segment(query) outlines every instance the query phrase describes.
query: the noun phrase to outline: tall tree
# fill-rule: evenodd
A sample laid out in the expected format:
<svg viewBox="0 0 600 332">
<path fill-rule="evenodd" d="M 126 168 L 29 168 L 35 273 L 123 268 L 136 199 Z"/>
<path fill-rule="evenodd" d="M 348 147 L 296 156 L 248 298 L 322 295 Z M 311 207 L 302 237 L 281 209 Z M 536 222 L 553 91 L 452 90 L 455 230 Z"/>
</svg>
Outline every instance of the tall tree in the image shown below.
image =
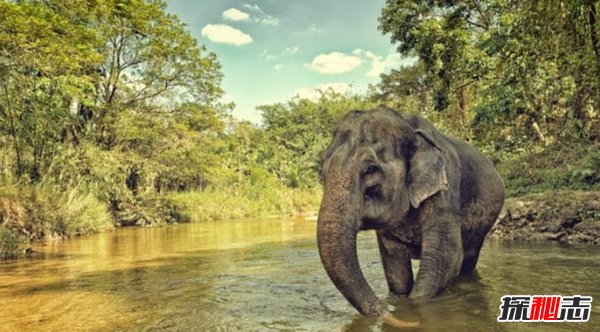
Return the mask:
<svg viewBox="0 0 600 332">
<path fill-rule="evenodd" d="M 348 110 L 357 109 L 369 109 L 379 105 L 364 96 L 356 95 L 352 96 L 344 95 L 330 91 L 324 91 L 317 100 L 296 98 L 287 102 L 260 106 L 264 121 L 264 140 L 261 149 L 260 161 L 286 185 L 293 188 L 298 187 L 313 187 L 319 184 L 320 160 L 320 154 L 329 143 L 331 132 L 337 122 Z"/>
<path fill-rule="evenodd" d="M 144 148 L 138 145 L 139 151 L 131 149 L 127 135 L 132 130 L 123 130 L 123 124 L 150 129 L 147 133 L 170 126 L 181 129 L 182 135 L 191 132 L 205 131 L 225 116 L 231 105 L 220 103 L 222 74 L 215 55 L 198 44 L 178 18 L 167 13 L 165 2 L 160 0 L 78 0 L 70 1 L 46 0 L 25 0 L 16 2 L 0 1 L 0 133 L 11 148 L 14 161 L 14 172 L 17 176 L 28 175 L 33 180 L 39 180 L 54 158 L 61 151 L 86 139 L 86 135 L 103 148 L 113 149 L 118 142 L 123 143 L 129 154 L 144 153 Z"/>
<path fill-rule="evenodd" d="M 64 131 L 75 119 L 71 106 L 73 100 L 88 101 L 93 98 L 94 83 L 93 68 L 101 64 L 101 57 L 96 51 L 100 44 L 93 31 L 79 22 L 72 22 L 49 7 L 33 1 L 17 2 L 0 2 L 0 88 L 0 133 L 5 134 L 10 138 L 15 160 L 15 171 L 18 177 L 28 172 L 33 180 L 39 179 L 41 170 L 47 166 L 63 137 Z"/>
<path fill-rule="evenodd" d="M 106 104 L 117 102 L 128 104 L 137 104 L 164 98 L 167 93 L 173 93 L 183 100 L 208 104 L 215 102 L 222 94 L 220 87 L 222 75 L 214 53 L 206 53 L 206 49 L 197 45 L 196 40 L 187 32 L 183 23 L 176 16 L 165 13 L 166 4 L 161 0 L 119 0 L 108 2 L 110 4 L 98 19 L 107 21 L 100 26 L 99 32 L 102 38 L 106 42 L 102 50 L 104 61 L 101 70 L 103 78 L 101 84 L 101 97 Z"/>
<path fill-rule="evenodd" d="M 494 126 L 503 128 L 510 127 L 512 134 L 534 137 L 545 144 L 552 139 L 548 136 L 560 136 L 568 133 L 563 128 L 570 128 L 579 138 L 588 135 L 594 122 L 599 121 L 593 118 L 598 109 L 598 76 L 598 26 L 596 15 L 599 5 L 599 1 L 545 1 L 541 2 L 493 0 L 457 1 L 418 1 L 388 0 L 379 19 L 381 32 L 390 34 L 392 41 L 399 43 L 398 51 L 403 55 L 417 57 L 417 64 L 422 74 L 421 82 L 425 82 L 435 108 L 445 113 L 463 128 L 472 127 L 478 140 Z M 393 93 L 397 79 L 406 79 L 406 74 L 385 75 L 380 90 Z M 404 68 L 399 71 L 407 73 L 414 69 Z"/>
</svg>

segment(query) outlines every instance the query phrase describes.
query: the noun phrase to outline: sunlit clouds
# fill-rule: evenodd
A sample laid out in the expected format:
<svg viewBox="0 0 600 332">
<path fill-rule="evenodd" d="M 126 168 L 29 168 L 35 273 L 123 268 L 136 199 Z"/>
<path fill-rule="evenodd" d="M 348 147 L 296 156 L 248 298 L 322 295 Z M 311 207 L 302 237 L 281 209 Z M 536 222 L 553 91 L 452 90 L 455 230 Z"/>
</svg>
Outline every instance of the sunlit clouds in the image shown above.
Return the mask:
<svg viewBox="0 0 600 332">
<path fill-rule="evenodd" d="M 247 13 L 242 11 L 235 8 L 229 8 L 222 13 L 222 15 L 225 20 L 236 21 L 246 21 L 250 19 L 250 15 Z"/>
<path fill-rule="evenodd" d="M 351 54 L 358 56 L 363 57 L 370 62 L 370 69 L 366 72 L 366 76 L 371 77 L 379 77 L 379 75 L 392 68 L 399 66 L 401 58 L 399 54 L 395 52 L 390 53 L 384 57 L 376 54 L 371 51 L 360 49 L 355 49 Z"/>
<path fill-rule="evenodd" d="M 251 43 L 253 40 L 251 36 L 237 29 L 225 24 L 208 24 L 203 28 L 201 32 L 202 36 L 206 37 L 211 41 L 218 43 L 230 44 L 238 46 L 246 44 Z"/>
<path fill-rule="evenodd" d="M 331 75 L 340 74 L 352 71 L 361 66 L 362 60 L 357 56 L 350 54 L 346 54 L 339 52 L 333 52 L 329 53 L 316 55 L 311 62 L 305 65 L 309 69 L 318 73 Z"/>
<path fill-rule="evenodd" d="M 181 17 L 199 43 L 205 47 L 207 52 L 214 53 L 222 67 L 223 75 L 223 87 L 235 107 L 232 112 L 234 116 L 256 122 L 262 120 L 257 106 L 283 102 L 291 98 L 299 97 L 313 100 L 329 93 L 352 94 L 363 94 L 385 74 L 407 62 L 396 51 L 397 46 L 390 43 L 389 37 L 382 34 L 377 28 L 377 19 L 386 0 L 348 2 L 340 0 L 323 1 L 311 0 L 294 1 L 220 0 L 191 1 L 187 0 L 167 0 L 169 10 Z"/>
<path fill-rule="evenodd" d="M 398 53 L 391 53 L 385 56 L 378 55 L 371 51 L 365 50 L 359 48 L 348 54 L 340 52 L 333 52 L 321 54 L 314 57 L 312 62 L 305 64 L 305 67 L 315 72 L 328 75 L 334 75 L 341 74 L 353 71 L 359 68 L 365 63 L 369 63 L 370 69 L 364 74 L 369 77 L 377 77 L 386 71 L 399 65 L 401 59 Z"/>
<path fill-rule="evenodd" d="M 248 4 L 246 3 L 241 6 L 253 12 L 252 20 L 256 22 L 264 25 L 277 26 L 280 24 L 280 19 L 276 17 L 266 13 L 262 8 L 255 4 Z"/>
</svg>

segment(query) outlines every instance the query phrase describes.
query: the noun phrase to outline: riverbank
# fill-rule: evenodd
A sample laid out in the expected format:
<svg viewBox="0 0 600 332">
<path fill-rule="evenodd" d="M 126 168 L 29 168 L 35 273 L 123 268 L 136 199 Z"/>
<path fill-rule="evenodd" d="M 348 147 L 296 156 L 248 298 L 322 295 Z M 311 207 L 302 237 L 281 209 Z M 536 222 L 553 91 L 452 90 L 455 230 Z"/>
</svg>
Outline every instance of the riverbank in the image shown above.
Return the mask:
<svg viewBox="0 0 600 332">
<path fill-rule="evenodd" d="M 600 191 L 571 191 L 561 190 L 559 191 L 531 194 L 520 197 L 507 199 L 502 213 L 493 228 L 489 236 L 507 241 L 536 242 L 544 242 L 548 241 L 569 244 L 600 244 Z"/>
<path fill-rule="evenodd" d="M 507 241 L 536 242 L 548 241 L 569 244 L 600 244 L 600 144 L 596 143 L 582 144 L 558 142 L 544 147 L 531 147 L 531 151 L 521 152 L 502 162 L 497 167 L 506 183 L 508 197 L 505 202 L 503 211 L 491 232 L 490 237 L 497 238 Z"/>
<path fill-rule="evenodd" d="M 15 258 L 19 252 L 28 248 L 31 243 L 61 240 L 69 237 L 90 234 L 112 229 L 115 225 L 106 205 L 90 193 L 83 193 L 73 189 L 66 192 L 61 191 L 51 186 L 37 185 L 23 186 L 0 184 L 0 260 Z"/>
<path fill-rule="evenodd" d="M 259 190 L 243 187 L 219 190 L 210 188 L 204 191 L 175 192 L 164 194 L 142 194 L 115 202 L 104 202 L 90 193 L 85 194 L 75 190 L 62 192 L 48 185 L 5 185 L 0 187 L 0 260 L 13 259 L 35 243 L 64 240 L 72 237 L 105 231 L 118 227 L 137 226 L 155 226 L 194 221 L 224 220 L 305 216 L 317 210 L 321 195 L 320 189 L 294 189 L 281 186 L 274 188 Z"/>
<path fill-rule="evenodd" d="M 196 221 L 305 216 L 317 211 L 322 192 L 320 187 L 310 189 L 290 188 L 275 182 L 254 181 L 226 188 L 209 187 L 202 191 L 190 191 L 159 193 L 147 190 L 136 193 L 125 191 L 116 196 L 109 190 L 61 189 L 48 184 L 26 185 L 7 183 L 0 184 L 0 259 L 13 258 L 33 243 L 61 240 L 71 237 L 104 231 L 117 227 L 132 226 L 152 226 Z M 551 241 L 569 244 L 600 244 L 600 149 L 599 144 L 556 144 L 546 147 L 535 147 L 530 151 L 511 155 L 510 159 L 500 161 L 497 167 L 506 183 L 508 196 L 503 213 L 493 228 L 490 237 L 511 241 Z"/>
<path fill-rule="evenodd" d="M 322 193 L 321 188 L 309 188 L 305 189 L 295 188 L 288 188 L 282 186 L 266 190 L 255 190 L 251 188 L 226 191 L 222 190 L 210 189 L 203 191 L 172 193 L 166 196 L 171 202 L 180 208 L 182 212 L 192 220 L 197 221 L 226 220 L 258 218 L 280 218 L 296 216 L 300 217 L 312 214 L 318 209 Z"/>
</svg>

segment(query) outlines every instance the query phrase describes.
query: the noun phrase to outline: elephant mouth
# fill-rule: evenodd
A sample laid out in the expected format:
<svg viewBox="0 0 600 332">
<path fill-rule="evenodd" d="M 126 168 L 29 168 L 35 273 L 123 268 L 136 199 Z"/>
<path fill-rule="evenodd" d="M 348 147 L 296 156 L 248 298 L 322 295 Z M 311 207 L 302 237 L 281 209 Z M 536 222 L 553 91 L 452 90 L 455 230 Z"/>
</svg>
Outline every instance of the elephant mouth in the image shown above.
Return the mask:
<svg viewBox="0 0 600 332">
<path fill-rule="evenodd" d="M 367 188 L 364 193 L 363 214 L 361 229 L 363 230 L 376 228 L 376 226 L 384 223 L 381 217 L 382 210 L 385 203 L 384 194 L 383 189 L 381 184 L 376 184 L 368 187 Z"/>
</svg>

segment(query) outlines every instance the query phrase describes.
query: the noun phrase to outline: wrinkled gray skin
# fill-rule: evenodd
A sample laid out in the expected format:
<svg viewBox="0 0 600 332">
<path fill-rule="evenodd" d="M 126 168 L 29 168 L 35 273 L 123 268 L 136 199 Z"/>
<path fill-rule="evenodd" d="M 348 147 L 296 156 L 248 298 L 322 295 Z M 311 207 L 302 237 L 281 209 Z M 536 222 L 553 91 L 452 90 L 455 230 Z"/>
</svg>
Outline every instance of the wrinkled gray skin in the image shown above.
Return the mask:
<svg viewBox="0 0 600 332">
<path fill-rule="evenodd" d="M 324 194 L 318 217 L 318 243 L 321 260 L 331 280 L 348 301 L 364 316 L 384 318 L 391 317 L 368 284 L 359 266 L 356 248 L 357 231 L 375 228 L 389 290 L 394 294 L 407 295 L 410 299 L 431 298 L 443 290 L 451 279 L 461 273 L 469 273 L 475 268 L 484 239 L 500 212 L 505 194 L 503 182 L 490 161 L 470 145 L 442 134 L 424 119 L 410 115 L 403 115 L 388 109 L 381 108 L 370 111 L 351 111 L 341 120 L 335 130 L 332 142 L 323 155 Z M 412 277 L 411 258 L 421 259 L 416 279 Z"/>
</svg>

